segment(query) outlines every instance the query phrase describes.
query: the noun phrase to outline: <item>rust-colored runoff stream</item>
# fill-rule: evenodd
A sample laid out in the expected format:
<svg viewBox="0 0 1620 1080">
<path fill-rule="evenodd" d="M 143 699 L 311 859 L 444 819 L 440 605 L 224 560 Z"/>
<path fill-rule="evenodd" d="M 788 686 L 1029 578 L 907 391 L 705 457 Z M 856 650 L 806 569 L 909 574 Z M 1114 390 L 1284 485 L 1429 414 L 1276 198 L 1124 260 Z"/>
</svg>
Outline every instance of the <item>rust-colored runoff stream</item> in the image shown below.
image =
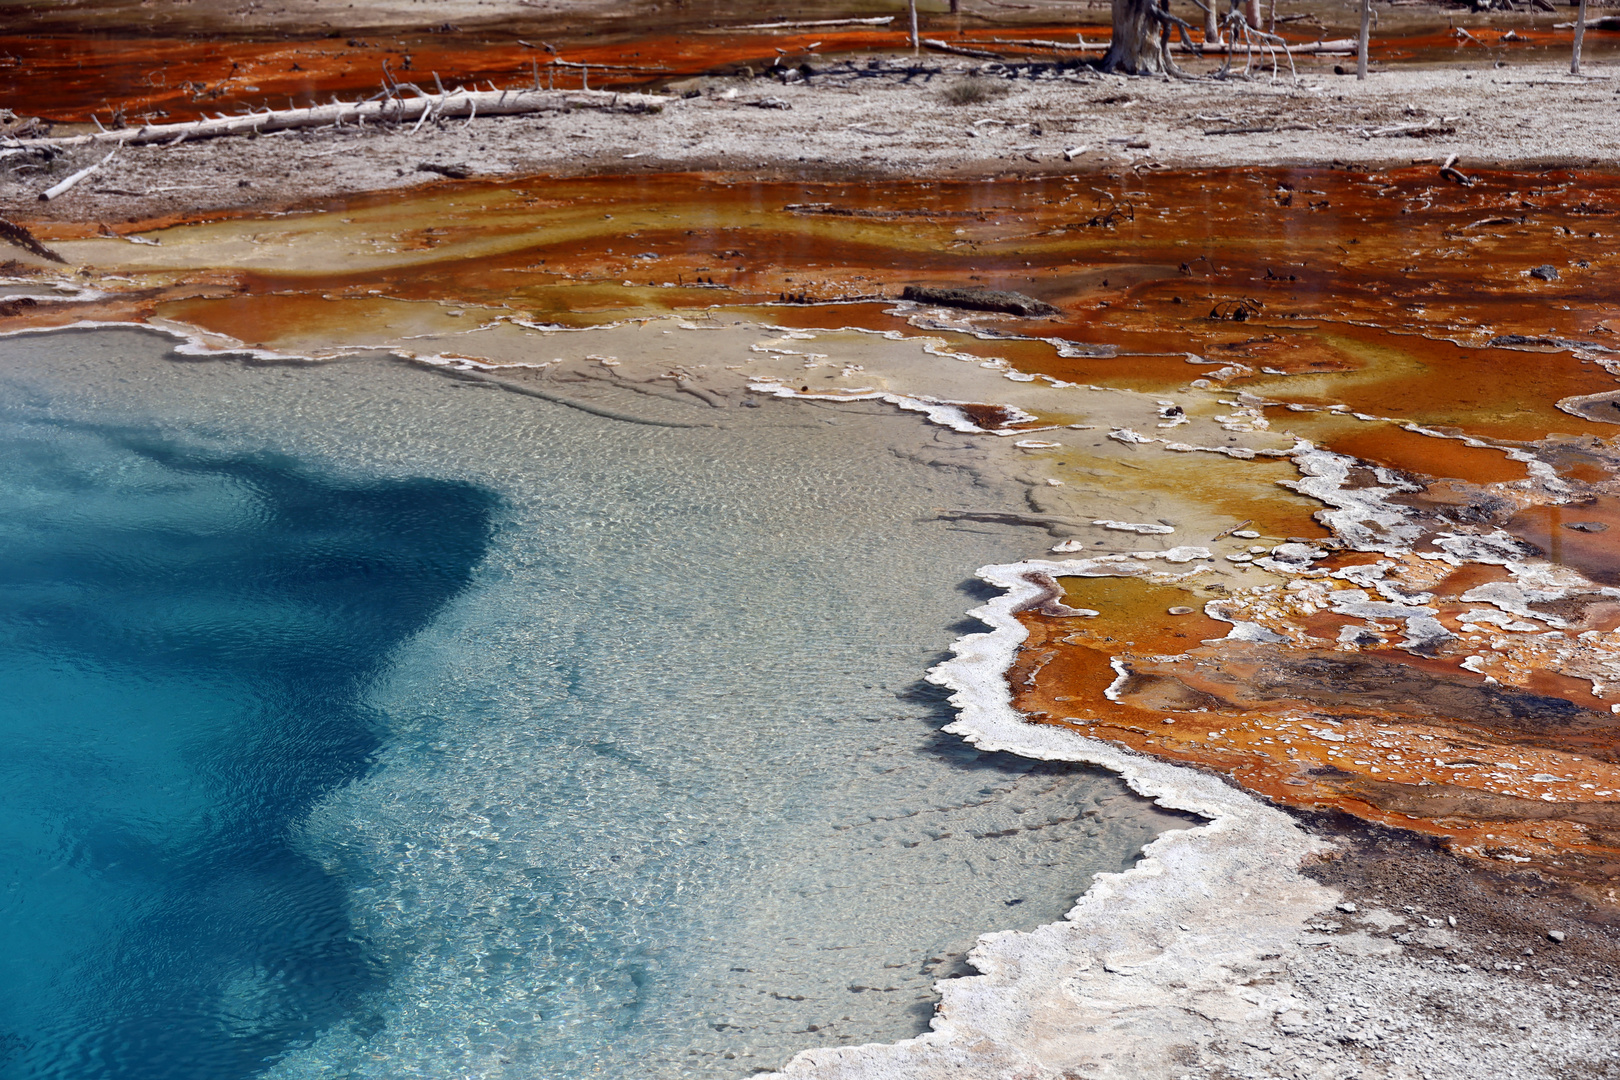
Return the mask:
<svg viewBox="0 0 1620 1080">
<path fill-rule="evenodd" d="M 1009 678 L 1029 717 L 1223 771 L 1263 795 L 1298 808 L 1332 808 L 1446 838 L 1460 854 L 1564 875 L 1604 899 L 1620 846 L 1620 592 L 1620 454 L 1601 402 L 1574 415 L 1558 402 L 1614 391 L 1620 327 L 1611 326 L 1620 235 L 1620 177 L 1600 172 L 1471 173 L 1464 187 L 1427 162 L 1392 170 L 1127 171 L 1019 182 L 766 183 L 713 174 L 446 183 L 404 195 L 342 200 L 276 219 L 171 225 L 156 248 L 82 239 L 75 250 L 143 283 L 143 293 L 29 316 L 43 323 L 93 315 L 160 316 L 260 346 L 295 349 L 433 331 L 474 317 L 582 327 L 674 313 L 719 314 L 791 328 L 848 327 L 936 337 L 957 354 L 1000 358 L 1024 374 L 1163 397 L 1200 393 L 1261 419 L 1231 434 L 1268 427 L 1356 461 L 1341 490 L 1374 494 L 1415 530 L 1375 551 L 1320 515 L 1325 502 L 1278 485 L 1300 477 L 1287 459 L 1237 461 L 1085 439 L 1059 451 L 1031 450 L 1058 483 L 1111 485 L 1112 498 L 1147 492 L 1201 507 L 1199 522 L 1162 545 L 1224 542 L 1235 556 L 1178 585 L 1106 578 L 1067 579 L 1069 604 L 1102 612 L 1094 619 L 1023 615 L 1030 637 Z M 975 335 L 940 314 L 892 302 L 907 283 L 1024 291 L 1058 307 L 1055 319 L 980 321 Z M 1253 570 L 1288 540 L 1325 542 L 1305 564 Z M 1457 535 L 1508 537 L 1491 557 L 1444 548 Z M 1271 636 L 1225 637 L 1237 622 L 1266 628 Z M 1419 607 L 1440 636 L 1413 632 Z"/>
</svg>

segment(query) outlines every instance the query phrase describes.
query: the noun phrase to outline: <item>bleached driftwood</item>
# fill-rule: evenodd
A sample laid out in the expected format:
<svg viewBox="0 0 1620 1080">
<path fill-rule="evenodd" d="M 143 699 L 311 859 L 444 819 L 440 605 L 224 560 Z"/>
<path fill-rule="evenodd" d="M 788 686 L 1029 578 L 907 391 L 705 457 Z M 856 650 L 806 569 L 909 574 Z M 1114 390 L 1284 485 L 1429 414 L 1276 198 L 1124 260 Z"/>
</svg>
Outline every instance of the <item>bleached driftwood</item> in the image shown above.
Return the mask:
<svg viewBox="0 0 1620 1080">
<path fill-rule="evenodd" d="M 229 115 L 204 120 L 118 129 L 62 138 L 17 139 L 8 146 L 50 146 L 58 148 L 92 144 L 141 145 L 156 143 L 176 144 L 186 140 L 370 122 L 407 123 L 420 121 L 430 116 L 443 118 L 524 114 L 582 107 L 644 111 L 665 107 L 678 99 L 657 95 L 578 90 L 562 91 L 527 89 L 473 91 L 459 89 L 440 94 L 393 95 L 354 102 L 337 102 L 319 106 Z"/>
<path fill-rule="evenodd" d="M 1109 42 L 1086 43 L 1082 40 L 1072 43 L 1041 39 L 1013 39 L 993 38 L 989 40 L 994 44 L 1023 45 L 1043 49 L 1058 51 L 1106 51 Z"/>
<path fill-rule="evenodd" d="M 1356 50 L 1356 41 L 1352 39 L 1337 39 L 1293 45 L 1256 45 L 1252 50 L 1243 44 L 1219 43 L 1200 44 L 1195 50 L 1180 44 L 1171 45 L 1173 50 L 1179 52 L 1197 52 L 1214 55 L 1252 51 L 1258 54 L 1273 51 L 1297 55 L 1327 55 L 1350 54 Z"/>
<path fill-rule="evenodd" d="M 836 19 L 790 22 L 748 24 L 726 28 L 728 31 L 741 30 L 814 28 L 853 25 L 884 26 L 894 22 L 894 15 L 884 17 Z"/>
<path fill-rule="evenodd" d="M 932 39 L 921 39 L 922 46 L 935 51 L 976 58 L 980 58 L 997 60 L 1006 59 L 1002 54 L 984 50 L 979 50 L 955 46 L 943 41 Z"/>
<path fill-rule="evenodd" d="M 1620 30 L 1620 16 L 1603 16 L 1584 20 L 1585 29 Z M 1561 22 L 1552 24 L 1554 29 L 1565 29 L 1577 27 L 1577 21 Z"/>
<path fill-rule="evenodd" d="M 43 192 L 38 197 L 40 201 L 49 201 L 63 195 L 83 179 L 98 170 L 115 156 L 118 151 L 116 147 L 100 161 L 77 171 Z"/>
<path fill-rule="evenodd" d="M 1200 55 L 1214 55 L 1276 52 L 1294 55 L 1348 55 L 1354 52 L 1356 44 L 1352 38 L 1308 43 L 1290 46 L 1265 44 L 1252 47 L 1242 44 L 1234 46 L 1230 43 L 1196 43 L 1190 46 L 1176 41 L 1169 46 L 1173 52 Z M 990 41 L 997 44 L 1029 47 L 1046 50 L 1082 52 L 1108 50 L 1108 41 L 1069 43 L 1039 39 L 1005 39 L 995 38 Z M 1008 59 L 1004 54 L 955 46 L 933 39 L 924 39 L 923 45 L 934 50 L 979 58 Z"/>
</svg>

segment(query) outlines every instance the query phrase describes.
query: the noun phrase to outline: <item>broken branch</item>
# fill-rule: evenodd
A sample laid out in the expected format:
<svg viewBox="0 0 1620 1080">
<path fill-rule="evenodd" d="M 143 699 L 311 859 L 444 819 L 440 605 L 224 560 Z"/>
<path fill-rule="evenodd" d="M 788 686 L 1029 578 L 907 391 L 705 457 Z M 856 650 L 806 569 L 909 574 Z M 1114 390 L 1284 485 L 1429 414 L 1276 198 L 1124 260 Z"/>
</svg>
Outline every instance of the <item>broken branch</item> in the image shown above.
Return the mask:
<svg viewBox="0 0 1620 1080">
<path fill-rule="evenodd" d="M 888 17 L 837 19 L 795 22 L 782 22 L 759 24 L 747 24 L 729 28 L 733 30 L 792 29 L 834 26 L 859 25 L 879 26 L 891 24 L 894 20 L 894 15 Z"/>
<path fill-rule="evenodd" d="M 1353 39 L 1336 39 L 1292 46 L 1276 45 L 1277 51 L 1297 55 L 1326 54 L 1350 54 L 1355 51 L 1356 43 Z M 1198 46 L 1195 51 L 1208 54 L 1221 54 L 1248 51 L 1246 46 L 1236 46 L 1225 43 L 1205 43 Z M 1180 46 L 1174 46 L 1179 51 L 1188 51 Z"/>
<path fill-rule="evenodd" d="M 933 39 L 922 39 L 921 44 L 931 50 L 975 58 L 1000 60 L 1005 58 L 1000 54 L 988 51 L 969 49 L 951 45 L 945 42 Z"/>
<path fill-rule="evenodd" d="M 243 134 L 256 130 L 265 133 L 387 118 L 396 122 L 415 121 L 430 109 L 439 118 L 470 117 L 474 115 L 512 115 L 585 106 L 626 108 L 632 111 L 662 108 L 677 100 L 658 95 L 601 91 L 537 91 L 525 89 L 499 92 L 469 92 L 462 90 L 404 100 L 346 102 L 197 121 L 127 128 L 56 139 L 41 138 L 17 140 L 13 145 L 64 147 L 94 144 L 138 145 Z"/>
<path fill-rule="evenodd" d="M 1452 154 L 1446 160 L 1439 170 L 1439 174 L 1442 178 L 1465 187 L 1473 186 L 1474 181 L 1454 167 L 1460 155 Z"/>
<path fill-rule="evenodd" d="M 1201 133 L 1206 136 L 1241 135 L 1277 132 L 1282 131 L 1305 131 L 1314 130 L 1310 125 L 1302 124 L 1283 124 L 1279 125 L 1246 126 L 1208 129 Z"/>
<path fill-rule="evenodd" d="M 0 238 L 5 240 L 38 256 L 60 264 L 66 264 L 67 260 L 41 243 L 24 227 L 0 217 Z"/>
<path fill-rule="evenodd" d="M 74 173 L 40 194 L 38 198 L 42 201 L 49 201 L 63 195 L 83 179 L 98 170 L 109 161 L 118 152 L 116 147 L 101 160 Z"/>
</svg>

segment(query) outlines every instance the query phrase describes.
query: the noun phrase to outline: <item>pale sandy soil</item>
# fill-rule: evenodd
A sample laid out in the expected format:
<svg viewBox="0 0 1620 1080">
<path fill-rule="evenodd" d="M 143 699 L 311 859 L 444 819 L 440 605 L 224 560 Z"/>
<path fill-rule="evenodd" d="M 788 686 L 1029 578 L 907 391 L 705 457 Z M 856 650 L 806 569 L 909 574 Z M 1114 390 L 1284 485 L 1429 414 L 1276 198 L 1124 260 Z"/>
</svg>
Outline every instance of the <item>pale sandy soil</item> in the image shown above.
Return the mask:
<svg viewBox="0 0 1620 1080">
<path fill-rule="evenodd" d="M 970 61 L 924 56 L 915 75 L 905 60 L 860 61 L 888 69 L 882 77 L 824 76 L 787 85 L 768 78 L 710 78 L 679 85 L 659 113 L 625 113 L 604 98 L 557 93 L 549 111 L 531 116 L 448 121 L 421 129 L 368 127 L 124 149 L 98 173 L 55 202 L 39 203 L 37 194 L 57 179 L 104 156 L 105 150 L 80 146 L 47 163 L 13 155 L 0 170 L 0 213 L 21 220 L 124 222 L 195 210 L 212 211 L 439 182 L 418 164 L 462 165 L 473 176 L 716 169 L 730 174 L 802 178 L 1033 175 L 1137 168 L 1343 163 L 1374 168 L 1460 155 L 1460 166 L 1613 165 L 1620 157 L 1613 115 L 1620 98 L 1619 68 L 1593 68 L 1581 79 L 1553 67 L 1404 70 L 1376 74 L 1364 82 L 1335 75 L 1321 59 L 1299 78 L 1188 82 L 1079 73 L 1033 79 L 988 77 L 1006 96 L 977 105 L 948 105 L 943 90 L 978 66 Z"/>
</svg>

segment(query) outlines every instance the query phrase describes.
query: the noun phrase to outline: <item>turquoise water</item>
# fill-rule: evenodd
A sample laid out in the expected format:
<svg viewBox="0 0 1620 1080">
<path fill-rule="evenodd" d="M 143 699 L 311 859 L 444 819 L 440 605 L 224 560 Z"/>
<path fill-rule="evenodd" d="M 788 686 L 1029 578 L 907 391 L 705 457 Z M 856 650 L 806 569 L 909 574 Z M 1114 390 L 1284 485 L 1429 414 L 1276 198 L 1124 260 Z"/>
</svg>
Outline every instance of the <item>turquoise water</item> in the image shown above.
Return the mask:
<svg viewBox="0 0 1620 1080">
<path fill-rule="evenodd" d="M 1182 826 L 1093 771 L 980 754 L 937 731 L 949 718 L 918 678 L 954 635 L 973 567 L 1030 553 L 1040 539 L 940 522 L 937 507 L 1014 506 L 1020 495 L 979 468 L 972 440 L 879 410 L 833 412 L 778 402 L 730 411 L 719 429 L 676 429 L 619 422 L 375 357 L 319 366 L 181 361 L 157 335 L 111 330 L 0 339 L 0 528 L 4 528 L 4 783 L 0 787 L 0 870 L 5 876 L 0 1077 L 638 1077 L 747 1075 L 811 1046 L 903 1038 L 926 1029 L 935 979 L 959 974 L 976 934 L 1057 919 L 1096 872 L 1121 869 L 1159 829 Z M 672 419 L 683 405 L 627 394 L 600 404 Z"/>
<path fill-rule="evenodd" d="M 275 1052 L 354 1012 L 383 975 L 354 936 L 341 883 L 291 843 L 290 829 L 327 790 L 361 775 L 380 744 L 386 724 L 362 695 L 400 642 L 423 627 L 468 580 L 490 541 L 495 496 L 486 489 L 446 480 L 336 482 L 276 453 L 211 453 L 141 431 L 51 420 L 15 401 L 0 413 L 0 671 L 0 868 L 5 880 L 1 991 L 6 1077 L 250 1076 Z"/>
</svg>

